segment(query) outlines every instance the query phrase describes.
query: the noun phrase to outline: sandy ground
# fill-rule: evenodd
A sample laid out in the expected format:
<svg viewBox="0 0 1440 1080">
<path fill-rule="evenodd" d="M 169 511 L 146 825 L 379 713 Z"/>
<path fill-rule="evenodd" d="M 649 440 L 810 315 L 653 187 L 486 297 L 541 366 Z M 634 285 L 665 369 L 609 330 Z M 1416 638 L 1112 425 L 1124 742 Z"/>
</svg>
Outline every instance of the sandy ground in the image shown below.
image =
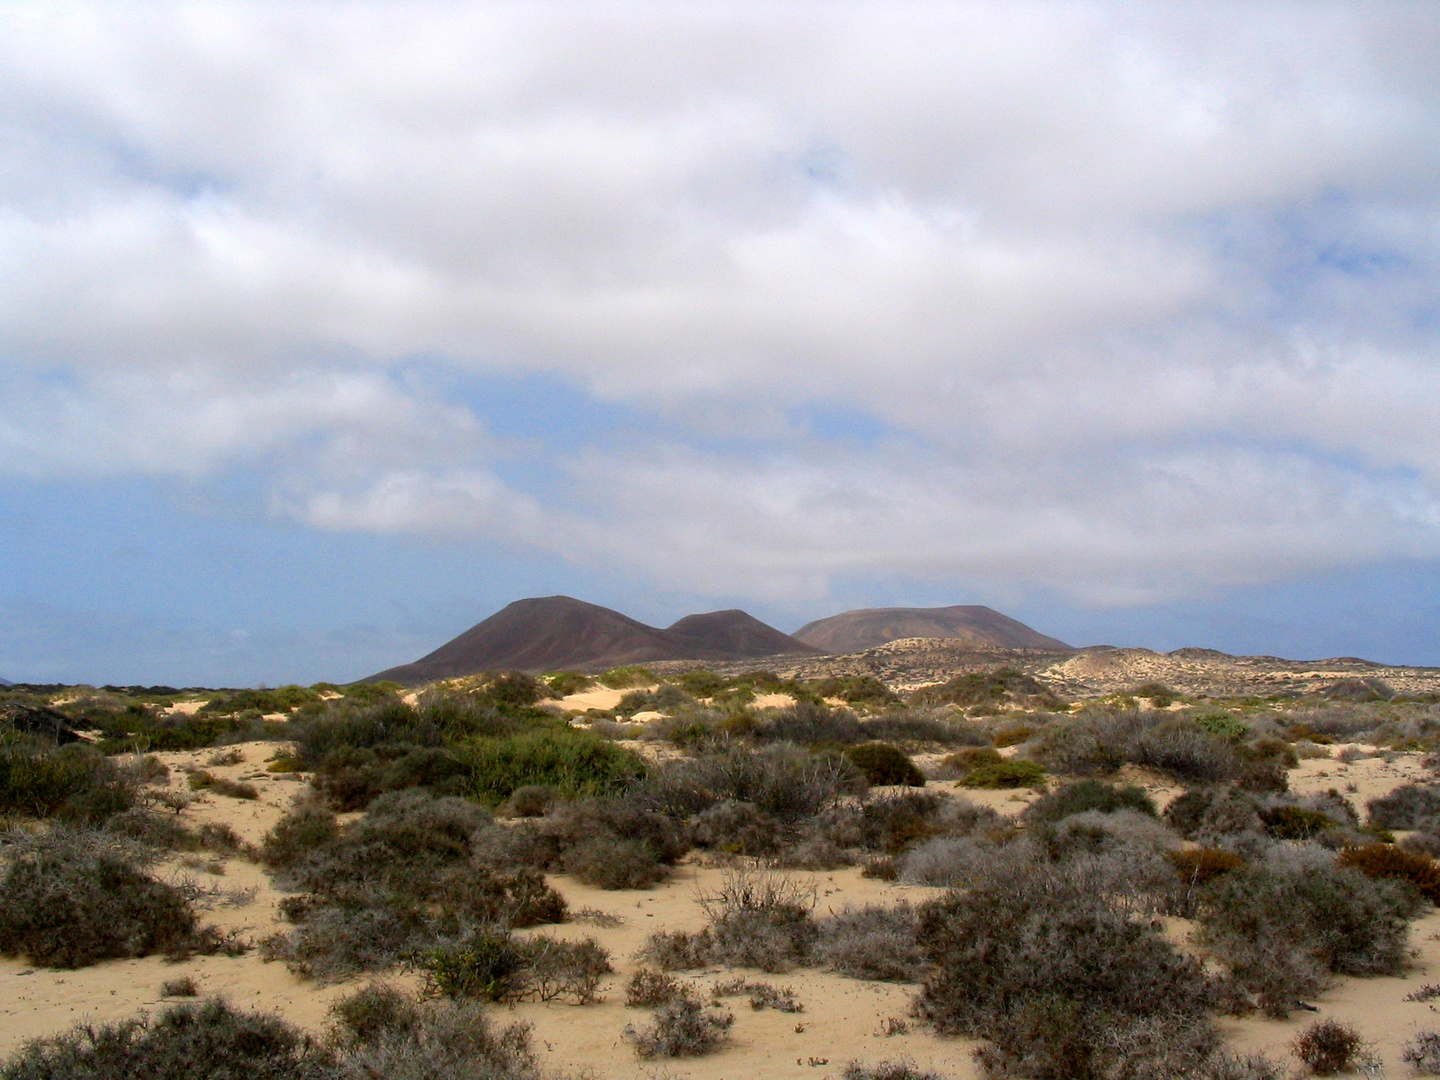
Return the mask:
<svg viewBox="0 0 1440 1080">
<path fill-rule="evenodd" d="M 723 869 L 684 864 L 669 882 L 652 890 L 606 892 L 558 875 L 551 881 L 566 897 L 574 914 L 590 908 L 624 919 L 619 926 L 603 927 L 583 920 L 543 930 L 567 937 L 593 936 L 610 951 L 617 971 L 607 982 L 602 1003 L 584 1007 L 531 1003 L 497 1011 L 497 1019 L 521 1019 L 534 1025 L 534 1046 L 548 1070 L 587 1071 L 597 1080 L 645 1076 L 700 1080 L 786 1077 L 837 1078 L 847 1062 L 905 1058 L 956 1079 L 980 1076 L 971 1059 L 972 1041 L 937 1038 L 907 1016 L 915 986 L 864 982 L 806 969 L 780 975 L 743 972 L 750 978 L 793 988 L 805 1012 L 752 1011 L 744 997 L 727 999 L 736 1018 L 731 1045 L 708 1058 L 639 1062 L 621 1033 L 627 1023 L 645 1024 L 650 1013 L 623 1007 L 623 982 L 636 965 L 631 957 L 647 934 L 658 929 L 694 929 L 704 924 L 697 895 L 719 883 Z M 329 1002 L 358 985 L 316 986 L 251 953 L 240 958 L 202 957 L 173 965 L 157 957 L 109 962 L 76 971 L 54 971 L 0 958 L 0 1053 L 7 1053 L 28 1038 L 62 1030 L 77 1022 L 104 1022 L 163 1006 L 160 983 L 190 974 L 205 995 L 223 995 L 236 1004 L 274 1011 L 312 1030 L 321 1029 Z M 1426 983 L 1440 982 L 1440 912 L 1412 924 L 1413 967 L 1404 978 L 1342 979 L 1316 1003 L 1319 1013 L 1298 1012 L 1287 1021 L 1221 1019 L 1220 1025 L 1234 1047 L 1281 1057 L 1299 1029 L 1320 1015 L 1353 1023 L 1371 1040 L 1392 1077 L 1410 1074 L 1399 1058 L 1403 1045 L 1421 1029 L 1440 1029 L 1440 1016 L 1433 1005 L 1403 1001 L 1406 995 Z M 172 766 L 171 786 L 184 787 L 183 764 L 205 767 L 217 775 L 252 782 L 261 792 L 256 802 L 203 794 L 183 815 L 190 824 L 225 821 L 246 839 L 257 843 L 303 785 L 263 770 L 275 743 L 243 744 L 244 764 L 206 767 L 213 750 L 158 755 Z M 277 893 L 256 865 L 231 857 L 217 875 L 198 865 L 166 864 L 159 872 L 171 876 L 186 874 L 220 893 L 207 909 L 209 920 L 257 939 L 284 927 L 276 913 Z M 1332 758 L 1307 760 L 1291 773 L 1292 789 L 1303 792 L 1338 788 L 1358 804 L 1424 775 L 1417 756 L 1364 758 L 1348 765 Z M 818 914 L 852 904 L 922 900 L 937 891 L 862 879 L 856 869 L 791 875 L 815 889 Z M 1013 814 L 1036 796 L 1029 792 L 965 792 L 966 796 Z M 702 988 L 742 972 L 713 969 L 683 976 Z M 1176 790 L 1153 777 L 1135 775 L 1163 802 Z M 908 1032 L 887 1036 L 884 1025 L 889 1017 L 906 1022 Z"/>
</svg>

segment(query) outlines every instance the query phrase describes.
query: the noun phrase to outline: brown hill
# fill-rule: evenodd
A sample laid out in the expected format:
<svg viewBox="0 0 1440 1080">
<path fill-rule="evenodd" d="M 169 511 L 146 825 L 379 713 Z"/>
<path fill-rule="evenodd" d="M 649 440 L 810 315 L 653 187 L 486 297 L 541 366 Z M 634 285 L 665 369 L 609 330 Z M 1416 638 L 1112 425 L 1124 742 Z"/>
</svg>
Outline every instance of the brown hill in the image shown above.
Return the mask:
<svg viewBox="0 0 1440 1080">
<path fill-rule="evenodd" d="M 793 635 L 796 639 L 829 653 L 856 653 L 894 641 L 912 638 L 940 638 L 955 639 L 978 647 L 1057 650 L 1070 650 L 1070 646 L 1058 640 L 1041 634 L 1027 626 L 988 607 L 955 605 L 935 608 L 892 608 L 858 609 L 809 623 Z"/>
<path fill-rule="evenodd" d="M 737 608 L 723 611 L 686 616 L 667 628 L 666 633 L 673 638 L 689 644 L 695 659 L 742 659 L 781 654 L 814 654 L 823 651 L 773 628 Z"/>
<path fill-rule="evenodd" d="M 651 627 L 613 610 L 564 596 L 518 600 L 417 661 L 382 671 L 361 681 L 392 680 L 408 686 L 488 671 L 604 670 L 618 665 L 665 660 L 737 660 L 783 653 L 811 653 L 816 651 L 738 610 L 688 616 L 667 630 Z"/>
</svg>

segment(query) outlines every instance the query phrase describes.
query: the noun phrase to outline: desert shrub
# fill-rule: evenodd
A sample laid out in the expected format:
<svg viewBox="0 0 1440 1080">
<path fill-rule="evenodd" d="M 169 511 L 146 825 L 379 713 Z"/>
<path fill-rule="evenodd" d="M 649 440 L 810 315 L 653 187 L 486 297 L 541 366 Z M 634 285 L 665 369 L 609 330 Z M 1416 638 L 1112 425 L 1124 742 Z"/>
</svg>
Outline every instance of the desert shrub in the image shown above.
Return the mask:
<svg viewBox="0 0 1440 1080">
<path fill-rule="evenodd" d="M 1249 728 L 1243 720 L 1228 711 L 1220 710 L 1197 710 L 1189 714 L 1190 721 L 1203 731 L 1233 741 L 1241 740 L 1248 734 Z"/>
<path fill-rule="evenodd" d="M 1330 974 L 1363 975 L 1397 974 L 1405 967 L 1408 932 L 1407 919 L 1416 909 L 1402 887 L 1393 881 L 1372 881 L 1354 869 L 1337 865 L 1331 857 L 1320 851 L 1299 851 L 1223 873 L 1198 894 L 1197 941 L 1226 965 L 1238 983 L 1247 989 L 1270 1016 L 1285 1016 L 1297 1001 L 1316 994 L 1327 985 Z"/>
<path fill-rule="evenodd" d="M 1430 903 L 1440 903 L 1440 865 L 1433 859 L 1422 854 L 1410 852 L 1391 844 L 1373 844 L 1360 847 L 1350 847 L 1341 851 L 1337 860 L 1339 865 L 1356 869 L 1373 879 L 1393 879 L 1406 882 Z"/>
<path fill-rule="evenodd" d="M 912 746 L 925 745 L 982 747 L 990 745 L 991 737 L 981 726 L 971 721 L 952 719 L 950 714 L 942 710 L 939 716 L 929 713 L 910 710 L 892 710 L 860 721 L 864 739 Z"/>
<path fill-rule="evenodd" d="M 538 824 L 541 838 L 553 845 L 558 865 L 587 883 L 610 889 L 645 888 L 667 877 L 670 867 L 690 848 L 686 838 L 673 820 L 644 806 L 641 802 L 627 798 L 589 799 L 560 804 Z"/>
<path fill-rule="evenodd" d="M 683 673 L 676 681 L 677 685 L 687 693 L 697 698 L 708 699 L 713 698 L 722 693 L 726 686 L 725 680 L 711 671 L 698 669 Z"/>
<path fill-rule="evenodd" d="M 651 1008 L 670 1002 L 681 996 L 684 991 L 679 981 L 664 971 L 659 971 L 645 967 L 640 967 L 632 974 L 625 987 L 625 1003 L 627 1007 L 638 1007 Z"/>
<path fill-rule="evenodd" d="M 1356 1028 L 1329 1018 L 1312 1022 L 1297 1036 L 1292 1045 L 1295 1055 L 1317 1075 L 1328 1076 L 1347 1071 L 1361 1062 L 1365 1054 L 1365 1043 Z"/>
<path fill-rule="evenodd" d="M 902 1059 L 881 1062 L 873 1065 L 865 1065 L 853 1061 L 847 1064 L 842 1073 L 842 1080 L 944 1080 L 941 1075 L 932 1071 L 921 1069 L 913 1063 Z"/>
<path fill-rule="evenodd" d="M 456 757 L 469 769 L 471 794 L 490 805 L 498 805 L 522 786 L 550 785 L 567 797 L 594 796 L 622 790 L 646 774 L 644 763 L 637 755 L 589 732 L 564 729 L 493 738 L 473 739 L 455 746 Z"/>
<path fill-rule="evenodd" d="M 647 936 L 636 956 L 647 963 L 652 964 L 664 971 L 687 970 L 705 966 L 709 961 L 710 936 L 704 932 L 696 933 L 685 931 L 657 931 Z"/>
<path fill-rule="evenodd" d="M 182 890 L 145 874 L 122 850 L 99 835 L 56 830 L 13 846 L 0 886 L 0 955 L 21 956 L 38 965 L 60 968 L 81 968 L 105 959 L 138 957 L 158 952 L 174 957 L 205 953 L 244 951 L 236 942 L 201 924 Z"/>
<path fill-rule="evenodd" d="M 30 1041 L 0 1068 L 0 1078 L 7 1080 L 204 1080 L 243 1078 L 250 1080 L 330 1080 L 337 1075 L 332 1061 L 313 1040 L 275 1015 L 239 1010 L 218 999 L 195 1005 L 174 1005 L 153 1019 L 146 1014 L 104 1025 L 81 1024 L 61 1034 Z"/>
<path fill-rule="evenodd" d="M 976 768 L 982 765 L 997 764 L 1005 760 L 996 748 L 989 745 L 973 747 L 945 756 L 940 762 L 941 778 L 958 778 L 967 775 Z"/>
<path fill-rule="evenodd" d="M 859 979 L 887 981 L 916 981 L 926 963 L 917 941 L 917 916 L 910 904 L 902 902 L 893 906 L 868 905 L 858 908 L 847 907 L 818 923 L 818 936 L 812 952 L 813 961 L 840 974 Z"/>
<path fill-rule="evenodd" d="M 233 781 L 226 778 L 217 777 L 205 770 L 198 770 L 189 776 L 188 784 L 192 790 L 202 790 L 238 799 L 254 800 L 258 798 L 258 790 L 250 783 Z"/>
<path fill-rule="evenodd" d="M 315 806 L 296 807 L 267 837 L 261 854 L 276 870 L 277 884 L 302 893 L 285 901 L 296 928 L 285 942 L 271 946 L 271 953 L 304 974 L 326 979 L 387 966 L 408 951 L 467 926 L 490 924 L 523 926 L 564 920 L 565 902 L 534 869 L 486 865 L 476 857 L 484 836 L 497 831 L 484 809 L 464 800 L 436 797 L 417 789 L 380 796 L 361 819 L 342 827 Z"/>
<path fill-rule="evenodd" d="M 696 816 L 692 824 L 692 835 L 700 847 L 746 856 L 766 856 L 774 854 L 784 841 L 786 829 L 779 819 L 761 810 L 752 803 L 727 800 L 709 807 Z"/>
<path fill-rule="evenodd" d="M 583 882 L 606 889 L 646 889 L 668 877 L 669 868 L 656 858 L 652 849 L 642 841 L 606 834 L 584 840 L 566 852 L 563 858 L 564 869 Z"/>
<path fill-rule="evenodd" d="M 895 854 L 938 833 L 950 831 L 967 831 L 974 824 L 967 811 L 980 811 L 972 804 L 959 800 L 950 800 L 932 792 L 906 791 L 866 800 L 862 805 L 839 808 L 827 815 L 830 837 L 867 850 Z"/>
<path fill-rule="evenodd" d="M 591 688 L 597 684 L 594 677 L 580 673 L 570 672 L 561 672 L 550 676 L 546 680 L 551 697 L 558 699 L 582 692 Z"/>
<path fill-rule="evenodd" d="M 529 1025 L 518 1023 L 498 1029 L 486 1014 L 486 1007 L 477 1001 L 447 999 L 419 1001 L 387 986 L 370 986 L 337 1000 L 331 1009 L 328 1044 L 336 1054 L 336 1080 L 501 1080 L 539 1080 L 542 1074 L 531 1047 Z"/>
<path fill-rule="evenodd" d="M 472 998 L 495 1002 L 518 1001 L 524 996 L 526 988 L 526 956 L 523 944 L 503 929 L 481 928 L 455 940 L 435 944 L 410 952 L 406 962 L 420 975 L 422 997 Z"/>
<path fill-rule="evenodd" d="M 1193 721 L 1169 719 L 1142 732 L 1127 749 L 1127 758 L 1137 764 L 1168 773 L 1183 780 L 1214 783 L 1232 779 L 1240 773 L 1239 758 L 1228 736 L 1212 733 Z"/>
<path fill-rule="evenodd" d="M 972 788 L 996 788 L 1000 789 L 1030 787 L 1043 783 L 1046 773 L 1045 766 L 1033 761 L 1011 759 L 981 764 L 973 769 L 958 782 L 961 786 Z"/>
<path fill-rule="evenodd" d="M 311 801 L 294 805 L 264 837 L 261 848 L 261 861 L 274 870 L 288 870 L 310 854 L 327 848 L 339 838 L 339 827 L 335 814 L 325 806 Z"/>
<path fill-rule="evenodd" d="M 237 748 L 232 747 L 218 750 L 208 756 L 205 763 L 207 767 L 220 767 L 237 765 L 245 763 L 245 755 Z"/>
<path fill-rule="evenodd" d="M 1240 755 L 1228 739 L 1207 732 L 1190 720 L 1128 710 L 1091 710 L 1088 714 L 1047 728 L 1041 738 L 1036 757 L 1054 771 L 1074 775 L 1105 775 L 1130 762 L 1163 771 L 1184 780 L 1213 784 L 1233 779 L 1241 771 Z"/>
<path fill-rule="evenodd" d="M 722 801 L 748 802 L 789 825 L 811 819 L 836 805 L 843 797 L 865 793 L 867 785 L 863 775 L 840 754 L 810 754 L 792 746 L 765 747 L 757 751 L 737 744 L 716 752 L 664 763 L 636 791 L 634 796 L 644 804 L 671 817 L 687 819 Z"/>
<path fill-rule="evenodd" d="M 711 1052 L 724 1043 L 734 1019 L 732 1014 L 705 1007 L 696 997 L 682 996 L 659 1006 L 655 1011 L 653 1023 L 640 1030 L 628 1024 L 622 1033 L 634 1045 L 637 1055 L 642 1058 L 696 1056 Z"/>
<path fill-rule="evenodd" d="M 139 807 L 134 807 L 111 816 L 105 823 L 104 831 L 157 849 L 177 851 L 192 850 L 201 846 L 200 837 L 176 819 L 175 815 L 164 815 Z"/>
<path fill-rule="evenodd" d="M 916 787 L 925 786 L 925 777 L 906 754 L 897 747 L 883 743 L 868 743 L 845 748 L 844 755 L 864 774 L 868 784 L 880 786 L 898 785 Z"/>
<path fill-rule="evenodd" d="M 1079 1080 L 1116 1075 L 1157 1077 L 1183 1074 L 1209 1058 L 1219 1041 L 1206 1016 L 1210 988 L 1199 963 L 1177 953 L 1150 924 L 1130 920 L 1107 906 L 1099 896 L 1054 871 L 1016 859 L 999 866 L 991 874 L 920 908 L 919 941 L 926 955 L 937 967 L 924 984 L 916 1008 L 942 1032 L 988 1040 L 976 1053 L 987 1073 L 1024 1075 L 1042 1080 Z"/>
<path fill-rule="evenodd" d="M 569 1000 L 580 1005 L 594 1003 L 602 978 L 613 971 L 608 953 L 591 938 L 570 942 L 543 935 L 517 941 L 504 929 L 484 928 L 412 952 L 407 960 L 421 977 L 423 997 L 475 998 L 496 1002 Z"/>
<path fill-rule="evenodd" d="M 0 734 L 0 814 L 26 815 L 41 818 L 54 816 L 75 824 L 98 824 L 110 815 L 130 808 L 136 801 L 135 785 L 121 769 L 86 744 L 75 743 L 59 746 L 37 737 L 9 731 Z"/>
<path fill-rule="evenodd" d="M 900 704 L 901 699 L 880 680 L 870 675 L 832 676 L 809 684 L 819 697 L 827 699 L 839 699 L 848 704 L 876 707 L 883 707 Z"/>
<path fill-rule="evenodd" d="M 1397 788 L 1388 795 L 1371 800 L 1367 804 L 1368 816 L 1371 823 L 1385 828 L 1430 831 L 1440 831 L 1440 785 L 1426 785 L 1406 784 Z"/>
<path fill-rule="evenodd" d="M 1064 786 L 1043 796 L 1026 809 L 1023 818 L 1033 823 L 1058 821 L 1070 815 L 1091 811 L 1108 813 L 1126 808 L 1155 818 L 1157 812 L 1154 802 L 1142 788 L 1128 785 L 1122 787 L 1091 779 L 1083 779 Z"/>
<path fill-rule="evenodd" d="M 542 817 L 555 806 L 559 798 L 559 793 L 554 787 L 547 785 L 528 785 L 516 789 L 502 806 L 501 813 L 507 817 L 520 817 L 531 818 Z"/>
<path fill-rule="evenodd" d="M 743 978 L 738 978 L 723 982 L 716 983 L 711 986 L 710 995 L 714 1002 L 727 997 L 747 996 L 752 1010 L 759 1011 L 769 1008 L 781 1012 L 794 1014 L 804 1012 L 804 1005 L 795 998 L 794 990 L 790 987 L 778 988 L 769 983 L 750 981 Z"/>
<path fill-rule="evenodd" d="M 1418 1073 L 1425 1075 L 1440 1075 L 1440 1032 L 1430 1031 L 1423 1031 L 1418 1033 L 1415 1039 L 1406 1046 L 1402 1054 L 1402 1060 L 1411 1066 Z"/>
<path fill-rule="evenodd" d="M 833 709 L 823 704 L 815 704 L 805 701 L 797 701 L 794 705 L 780 710 L 755 727 L 751 735 L 757 740 L 768 742 L 787 742 L 802 746 L 850 746 L 864 741 L 867 737 L 864 727 L 854 715 L 845 709 Z"/>
<path fill-rule="evenodd" d="M 897 859 L 897 877 L 906 883 L 936 887 L 954 887 L 966 882 L 973 868 L 989 860 L 996 846 L 988 840 L 965 837 L 942 836 L 924 842 Z"/>
<path fill-rule="evenodd" d="M 1197 897 L 1200 890 L 1220 876 L 1238 869 L 1245 864 L 1243 859 L 1231 852 L 1210 848 L 1189 848 L 1173 850 L 1167 853 L 1166 857 L 1174 867 L 1182 886 L 1176 900 L 1175 914 L 1185 917 L 1193 916 Z"/>
<path fill-rule="evenodd" d="M 179 978 L 162 982 L 160 989 L 161 997 L 198 997 L 200 988 L 194 978 L 189 976 L 184 976 Z"/>
<path fill-rule="evenodd" d="M 654 685 L 659 681 L 655 674 L 642 666 L 626 665 L 613 668 L 598 676 L 598 681 L 607 688 L 620 690 L 639 686 Z"/>
<path fill-rule="evenodd" d="M 783 874 L 727 872 L 718 888 L 699 897 L 700 904 L 708 918 L 706 950 L 712 962 L 759 968 L 768 972 L 784 971 L 806 959 L 818 933 L 812 914 L 815 900 L 814 894 Z"/>
<path fill-rule="evenodd" d="M 462 796 L 468 792 L 471 780 L 470 770 L 446 748 L 387 744 L 377 748 L 336 750 L 328 754 L 318 768 L 312 782 L 315 789 L 331 806 L 340 811 L 364 809 L 373 800 L 386 793 L 420 787 L 434 795 Z"/>
<path fill-rule="evenodd" d="M 1261 821 L 1270 835 L 1283 840 L 1309 840 L 1334 827 L 1332 820 L 1322 812 L 1291 805 L 1266 806 L 1260 810 Z"/>
<path fill-rule="evenodd" d="M 1042 682 L 1013 668 L 1003 667 L 990 672 L 965 674 L 957 676 L 942 684 L 920 688 L 910 695 L 909 702 L 917 706 L 956 705 L 964 707 L 1005 703 L 1021 704 L 1037 708 L 1055 708 L 1063 704 L 1053 691 Z"/>
</svg>

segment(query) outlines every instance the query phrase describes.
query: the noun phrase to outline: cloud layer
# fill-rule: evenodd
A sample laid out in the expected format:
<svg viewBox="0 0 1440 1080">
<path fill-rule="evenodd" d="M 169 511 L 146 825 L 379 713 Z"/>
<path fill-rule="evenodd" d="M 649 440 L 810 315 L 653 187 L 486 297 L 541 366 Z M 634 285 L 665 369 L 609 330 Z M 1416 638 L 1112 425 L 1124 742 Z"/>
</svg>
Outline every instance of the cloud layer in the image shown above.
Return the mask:
<svg viewBox="0 0 1440 1080">
<path fill-rule="evenodd" d="M 86 4 L 5 8 L 0 27 L 0 472 L 32 478 L 155 476 L 202 487 L 243 469 L 262 478 L 258 511 L 320 529 L 494 540 L 584 565 L 631 565 L 663 585 L 707 595 L 815 598 L 855 574 L 1042 587 L 1100 603 L 1140 602 L 1337 567 L 1440 556 L 1440 270 L 1440 14 L 1429 4 L 915 4 L 760 5 Z M 576 434 L 564 409 L 501 435 L 504 381 L 541 374 L 626 418 L 624 436 Z"/>
</svg>

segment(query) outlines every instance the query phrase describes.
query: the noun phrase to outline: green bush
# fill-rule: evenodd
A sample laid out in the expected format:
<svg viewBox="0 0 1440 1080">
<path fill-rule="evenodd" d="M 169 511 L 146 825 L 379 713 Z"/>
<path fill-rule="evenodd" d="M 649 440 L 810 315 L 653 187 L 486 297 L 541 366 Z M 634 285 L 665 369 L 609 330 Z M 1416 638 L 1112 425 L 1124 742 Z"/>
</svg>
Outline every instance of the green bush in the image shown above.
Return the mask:
<svg viewBox="0 0 1440 1080">
<path fill-rule="evenodd" d="M 964 707 L 1010 703 L 1042 708 L 1059 708 L 1064 703 L 1042 682 L 1014 668 L 1003 667 L 989 672 L 964 674 L 953 678 L 944 684 L 922 687 L 911 694 L 909 700 L 912 705 L 929 706 L 950 704 Z"/>
<path fill-rule="evenodd" d="M 565 729 L 493 738 L 476 738 L 457 745 L 454 754 L 470 773 L 470 794 L 491 806 L 497 806 L 522 786 L 549 785 L 567 797 L 595 796 L 622 790 L 645 775 L 645 764 L 636 754 L 588 732 Z"/>
<path fill-rule="evenodd" d="M 1214 735 L 1234 741 L 1243 740 L 1249 729 L 1245 722 L 1227 711 L 1198 711 L 1190 714 L 1190 720 L 1202 730 Z"/>
<path fill-rule="evenodd" d="M 474 998 L 494 1002 L 569 1000 L 576 1005 L 596 1002 L 599 985 L 605 975 L 613 972 L 608 953 L 591 938 L 576 942 L 540 936 L 518 941 L 503 930 L 485 929 L 468 932 L 459 939 L 437 944 L 410 954 L 409 963 L 420 975 L 424 997 Z"/>
<path fill-rule="evenodd" d="M 979 765 L 958 782 L 961 786 L 972 788 L 1010 788 L 1033 787 L 1044 782 L 1046 771 L 1038 762 L 1011 759 Z"/>
<path fill-rule="evenodd" d="M 1072 815 L 1092 811 L 1111 813 L 1124 809 L 1133 810 L 1151 817 L 1157 817 L 1157 809 L 1153 801 L 1143 789 L 1136 786 L 1118 786 L 1093 779 L 1083 779 L 1064 786 L 1042 797 L 1025 810 L 1025 819 L 1032 822 L 1055 822 Z"/>
<path fill-rule="evenodd" d="M 209 699 L 200 709 L 199 713 L 220 714 L 235 714 L 253 709 L 263 714 L 288 713 L 304 705 L 320 701 L 321 695 L 313 689 L 294 685 L 289 685 L 270 690 L 241 689 L 219 694 Z"/>
<path fill-rule="evenodd" d="M 726 687 L 725 681 L 712 672 L 702 669 L 685 672 L 677 681 L 678 686 L 687 693 L 697 698 L 708 699 L 718 697 Z"/>
<path fill-rule="evenodd" d="M 8 732 L 0 736 L 0 813 L 40 817 L 56 817 L 75 823 L 97 823 L 134 805 L 137 795 L 133 782 L 117 766 L 83 743 L 56 746 L 38 738 Z"/>
<path fill-rule="evenodd" d="M 626 665 L 613 668 L 598 676 L 598 681 L 604 686 L 610 689 L 628 689 L 641 686 L 652 685 L 659 681 L 653 672 L 643 667 L 634 665 Z"/>
<path fill-rule="evenodd" d="M 591 676 L 573 672 L 560 672 L 548 677 L 547 682 L 551 697 L 559 699 L 588 690 L 597 684 L 595 678 Z"/>
<path fill-rule="evenodd" d="M 276 871 L 277 884 L 301 893 L 285 900 L 285 909 L 297 928 L 288 936 L 269 944 L 269 955 L 312 977 L 331 978 L 389 966 L 406 953 L 472 925 L 524 926 L 564 920 L 565 902 L 534 869 L 493 867 L 475 858 L 483 836 L 498 831 L 483 808 L 460 799 L 435 797 L 417 789 L 385 795 L 373 802 L 363 818 L 341 827 L 327 810 L 306 804 L 293 809 L 267 837 L 261 854 Z"/>
<path fill-rule="evenodd" d="M 897 747 L 883 743 L 869 743 L 845 748 L 843 753 L 865 776 L 868 783 L 878 786 L 903 786 L 920 787 L 925 785 L 925 776 L 905 753 Z"/>
</svg>

